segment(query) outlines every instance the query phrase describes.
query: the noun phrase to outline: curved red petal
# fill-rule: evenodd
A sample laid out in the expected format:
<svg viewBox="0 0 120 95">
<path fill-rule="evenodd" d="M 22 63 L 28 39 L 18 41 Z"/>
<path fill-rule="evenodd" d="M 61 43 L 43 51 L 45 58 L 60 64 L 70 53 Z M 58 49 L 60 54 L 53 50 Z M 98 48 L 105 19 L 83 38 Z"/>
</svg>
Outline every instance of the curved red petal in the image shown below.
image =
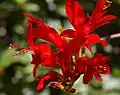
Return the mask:
<svg viewBox="0 0 120 95">
<path fill-rule="evenodd" d="M 40 64 L 44 66 L 51 67 L 56 67 L 57 66 L 56 61 L 56 54 L 55 56 L 54 52 L 51 51 L 51 47 L 47 44 L 38 44 L 37 46 L 36 44 L 36 49 L 34 50 L 34 54 L 32 56 L 32 60 L 33 58 L 32 63 L 35 64 Z"/>
<path fill-rule="evenodd" d="M 99 42 L 100 42 L 100 37 L 96 34 L 90 34 L 89 37 L 88 37 L 86 42 L 84 43 L 89 44 L 95 44 Z"/>
<path fill-rule="evenodd" d="M 109 23 L 109 20 L 108 22 L 100 23 L 96 24 L 95 28 L 98 28 L 104 25 Z"/>
<path fill-rule="evenodd" d="M 61 75 L 58 73 L 54 71 L 51 71 L 49 72 L 42 77 L 38 82 L 36 89 L 37 92 L 39 92 L 45 88 L 50 82 L 57 81 L 62 79 L 62 75 Z"/>
<path fill-rule="evenodd" d="M 41 59 L 39 54 L 32 54 L 32 64 L 36 64 L 34 65 L 39 64 L 40 64 L 42 60 Z"/>
<path fill-rule="evenodd" d="M 62 55 L 64 59 L 69 60 L 71 60 L 68 58 L 71 58 L 71 54 L 74 52 L 78 52 L 80 48 L 84 41 L 84 39 L 77 37 L 76 37 L 68 43 L 62 54 L 64 55 Z"/>
<path fill-rule="evenodd" d="M 30 14 L 28 13 L 23 13 L 27 18 L 28 16 L 28 20 L 32 22 L 38 22 L 38 19 L 37 19 Z"/>
<path fill-rule="evenodd" d="M 60 36 L 73 38 L 76 36 L 76 31 L 71 29 L 67 29 L 63 31 Z"/>
<path fill-rule="evenodd" d="M 43 56 L 44 58 L 41 64 L 41 65 L 49 67 L 56 67 L 57 66 L 56 59 L 56 55 L 52 52 Z"/>
<path fill-rule="evenodd" d="M 76 30 L 78 26 L 79 28 L 80 26 L 80 25 L 85 23 L 85 15 L 84 10 L 83 10 L 81 5 L 75 0 L 66 0 L 66 2 L 65 7 L 67 16 L 69 20 Z"/>
<path fill-rule="evenodd" d="M 27 13 L 24 13 L 25 16 L 28 17 L 28 22 L 27 23 L 28 27 L 27 38 L 28 43 L 31 44 L 34 42 L 30 41 L 34 38 L 38 38 L 49 41 L 55 45 L 60 48 L 64 46 L 65 42 L 65 40 L 63 40 L 60 36 L 56 31 L 56 30 L 48 25 L 41 21 L 36 19 L 36 18 L 31 15 Z"/>
<path fill-rule="evenodd" d="M 81 57 L 77 60 L 76 61 L 75 68 L 76 72 L 82 73 L 86 71 L 85 70 L 87 64 L 86 64 L 88 60 L 89 62 L 89 58 L 87 57 Z"/>
<path fill-rule="evenodd" d="M 110 67 L 106 64 L 105 64 L 109 59 L 109 57 L 108 56 L 104 56 L 100 53 L 97 53 L 93 59 L 92 62 L 96 65 L 97 69 L 97 72 L 101 74 L 110 74 Z"/>
<path fill-rule="evenodd" d="M 106 24 L 107 24 L 112 20 L 116 19 L 118 17 L 111 15 L 107 15 L 103 17 L 97 22 L 96 21 L 96 26 L 95 27 L 97 28 Z"/>
<path fill-rule="evenodd" d="M 28 44 L 31 48 L 32 49 L 34 50 L 36 48 L 33 41 L 32 30 L 32 23 L 29 23 L 27 29 L 27 33 L 26 37 Z"/>
<path fill-rule="evenodd" d="M 102 78 L 100 74 L 97 73 L 93 75 L 97 78 L 95 79 L 99 80 L 101 82 L 102 82 Z"/>
<path fill-rule="evenodd" d="M 87 67 L 86 65 L 85 70 L 83 78 L 83 82 L 84 84 L 88 84 L 92 79 L 94 74 L 96 74 L 97 70 L 96 66 L 95 68 L 95 63 L 94 65 L 91 59 L 87 62 Z"/>
<path fill-rule="evenodd" d="M 116 19 L 118 17 L 108 14 L 110 15 L 107 15 L 103 17 L 100 19 L 99 23 L 103 23 Z"/>
<path fill-rule="evenodd" d="M 102 64 L 98 66 L 98 72 L 101 74 L 110 74 L 110 68 L 107 64 L 103 64 L 102 66 Z"/>
<path fill-rule="evenodd" d="M 101 40 L 101 44 L 105 47 L 108 47 L 108 44 L 106 40 Z"/>
<path fill-rule="evenodd" d="M 33 36 L 34 38 L 38 38 L 48 41 L 52 43 L 56 46 L 60 48 L 63 47 L 66 42 L 65 43 L 65 39 L 64 41 L 58 33 L 57 33 L 55 29 L 45 24 L 42 24 L 44 25 L 37 27 L 39 28 L 33 28 Z"/>
<path fill-rule="evenodd" d="M 97 16 L 97 14 L 103 10 L 104 6 L 104 5 L 106 2 L 106 0 L 98 0 L 98 1 L 94 10 L 92 14 L 92 19 L 96 18 L 94 17 Z"/>
<path fill-rule="evenodd" d="M 92 80 L 94 73 L 89 67 L 86 67 L 86 70 L 83 77 L 83 83 L 86 84 L 87 84 Z"/>
<path fill-rule="evenodd" d="M 89 45 L 93 44 L 100 43 L 105 47 L 107 46 L 107 42 L 105 40 L 101 40 L 99 36 L 96 34 L 90 34 L 89 37 L 88 37 L 86 42 L 85 43 Z"/>
<path fill-rule="evenodd" d="M 108 23 L 108 22 L 117 18 L 116 16 L 110 15 L 106 15 L 107 11 L 103 9 L 106 8 L 104 7 L 109 8 L 111 1 L 102 0 L 98 0 L 98 2 L 94 11 L 93 12 L 89 22 L 91 23 L 93 28 L 97 28 L 103 25 Z"/>
</svg>

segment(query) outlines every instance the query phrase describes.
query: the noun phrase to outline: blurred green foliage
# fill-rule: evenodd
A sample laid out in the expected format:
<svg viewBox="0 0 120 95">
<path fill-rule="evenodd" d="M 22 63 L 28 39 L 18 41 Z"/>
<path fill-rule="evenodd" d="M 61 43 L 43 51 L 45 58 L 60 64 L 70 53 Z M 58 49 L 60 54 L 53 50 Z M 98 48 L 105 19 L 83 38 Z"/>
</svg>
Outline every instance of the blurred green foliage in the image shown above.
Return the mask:
<svg viewBox="0 0 120 95">
<path fill-rule="evenodd" d="M 35 90 L 35 86 L 36 82 L 33 76 L 32 75 L 32 70 L 33 66 L 31 63 L 31 58 L 30 53 L 22 54 L 24 55 L 12 56 L 12 54 L 17 50 L 9 50 L 8 48 L 10 43 L 13 43 L 22 46 L 26 47 L 27 45 L 26 41 L 25 40 L 26 31 L 26 27 L 24 23 L 25 18 L 22 13 L 24 12 L 28 12 L 40 19 L 44 21 L 48 24 L 55 28 L 57 31 L 62 24 L 63 29 L 64 28 L 71 28 L 71 26 L 68 20 L 67 19 L 64 9 L 65 0 L 0 0 L 0 95 L 61 95 L 62 92 L 53 88 L 49 87 L 42 92 L 40 93 L 36 93 Z M 93 79 L 93 81 L 88 85 L 83 85 L 82 82 L 81 78 L 76 82 L 75 86 L 77 87 L 77 92 L 73 95 L 120 95 L 120 86 L 119 88 L 120 82 L 120 38 L 110 39 L 109 40 L 109 35 L 117 33 L 119 33 L 120 31 L 120 0 L 113 0 L 113 3 L 111 8 L 110 6 L 109 12 L 117 16 L 118 16 L 117 20 L 113 21 L 110 23 L 101 27 L 94 32 L 96 32 L 102 37 L 108 37 L 107 42 L 108 40 L 109 46 L 106 50 L 99 44 L 93 47 L 94 52 L 101 52 L 105 54 L 103 55 L 109 55 L 110 57 L 109 65 L 111 66 L 111 75 L 107 76 L 103 76 L 103 83 L 100 83 Z M 85 11 L 91 14 L 94 8 L 95 8 L 96 0 L 79 0 Z M 43 67 L 39 67 L 38 74 L 42 75 L 49 70 Z M 89 53 L 88 54 L 90 57 Z"/>
</svg>

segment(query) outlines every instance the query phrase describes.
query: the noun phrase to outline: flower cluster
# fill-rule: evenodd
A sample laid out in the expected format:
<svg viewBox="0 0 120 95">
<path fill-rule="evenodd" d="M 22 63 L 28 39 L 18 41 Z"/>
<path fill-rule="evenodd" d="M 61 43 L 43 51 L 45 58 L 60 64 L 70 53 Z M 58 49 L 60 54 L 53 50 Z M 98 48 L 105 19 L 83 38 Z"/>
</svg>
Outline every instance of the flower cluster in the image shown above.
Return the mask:
<svg viewBox="0 0 120 95">
<path fill-rule="evenodd" d="M 20 54 L 29 51 L 33 51 L 32 58 L 32 62 L 35 66 L 33 70 L 33 74 L 35 78 L 38 82 L 37 85 L 36 90 L 39 91 L 43 90 L 51 81 L 51 85 L 56 88 L 73 93 L 74 91 L 75 93 L 75 89 L 73 88 L 72 87 L 75 81 L 82 75 L 83 75 L 83 84 L 87 84 L 91 81 L 94 76 L 97 80 L 102 81 L 101 75 L 99 74 L 108 74 L 110 73 L 110 69 L 108 65 L 104 64 L 109 60 L 108 56 L 104 56 L 100 53 L 98 53 L 92 58 L 87 57 L 89 56 L 82 56 L 81 51 L 83 48 L 87 48 L 90 50 L 91 54 L 93 54 L 91 46 L 92 44 L 101 43 L 105 48 L 108 45 L 106 41 L 101 39 L 97 34 L 92 33 L 95 29 L 105 24 L 109 23 L 110 20 L 114 20 L 117 17 L 110 14 L 109 15 L 107 9 L 110 5 L 111 1 L 105 0 L 98 0 L 98 2 L 91 16 L 84 12 L 81 5 L 79 4 L 77 0 L 66 0 L 65 9 L 68 19 L 74 28 L 75 29 L 67 29 L 63 30 L 61 27 L 59 35 L 56 30 L 50 26 L 44 23 L 43 21 L 39 20 L 31 15 L 27 13 L 23 13 L 27 18 L 27 37 L 26 35 L 27 42 L 29 46 L 28 48 L 24 48 L 20 51 L 16 52 L 14 55 Z M 62 72 L 62 74 L 55 71 L 50 71 L 44 75 L 45 76 L 39 77 L 36 73 L 36 71 L 39 65 L 47 67 L 57 68 L 59 67 Z M 34 39 L 42 39 L 48 41 L 45 43 L 36 43 L 35 44 Z M 52 51 L 51 47 L 50 43 L 54 45 L 56 49 L 56 51 Z M 18 48 L 15 46 L 11 45 L 12 48 Z M 68 42 L 68 38 L 70 38 L 69 40 Z"/>
</svg>

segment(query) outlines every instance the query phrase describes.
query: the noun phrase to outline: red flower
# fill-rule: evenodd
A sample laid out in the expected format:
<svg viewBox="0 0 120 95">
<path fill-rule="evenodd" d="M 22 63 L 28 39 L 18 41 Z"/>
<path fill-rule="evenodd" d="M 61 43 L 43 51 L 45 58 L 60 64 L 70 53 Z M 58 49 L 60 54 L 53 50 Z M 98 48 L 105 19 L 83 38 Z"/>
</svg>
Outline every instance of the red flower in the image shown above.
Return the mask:
<svg viewBox="0 0 120 95">
<path fill-rule="evenodd" d="M 79 58 L 76 62 L 76 72 L 83 74 L 84 74 L 83 79 L 83 83 L 86 84 L 88 84 L 92 79 L 94 75 L 99 81 L 102 81 L 102 79 L 100 75 L 101 74 L 109 74 L 110 73 L 110 69 L 108 65 L 106 64 L 105 64 L 108 60 L 109 58 L 105 56 L 101 56 L 103 55 L 99 53 L 95 55 L 96 56 L 91 59 L 87 57 L 83 57 Z"/>
<path fill-rule="evenodd" d="M 69 20 L 73 26 L 75 30 L 70 29 L 64 30 L 62 34 L 60 35 L 64 37 L 69 37 L 74 39 L 72 40 L 71 40 L 67 48 L 66 49 L 71 51 L 73 52 L 78 51 L 81 46 L 85 46 L 92 52 L 91 48 L 90 47 L 91 44 L 102 43 L 105 48 L 107 46 L 107 42 L 105 40 L 101 40 L 99 36 L 96 34 L 90 34 L 92 31 L 101 26 L 108 23 L 111 20 L 116 19 L 116 16 L 105 14 L 107 13 L 106 9 L 109 7 L 111 2 L 104 0 L 98 0 L 97 6 L 96 7 L 92 14 L 92 16 L 87 16 L 89 15 L 85 13 L 81 6 L 77 1 L 78 0 L 66 0 L 66 4 L 65 7 L 67 16 Z M 74 45 L 74 46 L 72 49 L 71 46 L 72 46 Z"/>
<path fill-rule="evenodd" d="M 53 28 L 41 21 L 37 19 L 31 15 L 27 13 L 24 13 L 24 14 L 28 19 L 27 24 L 28 28 L 27 37 L 27 41 L 30 46 L 32 46 L 32 41 L 31 40 L 35 38 L 37 38 L 45 40 L 50 42 L 56 46 L 57 48 L 61 48 L 65 46 L 63 45 L 67 42 L 61 38 L 54 28 Z M 31 30 L 31 35 L 30 33 Z"/>
<path fill-rule="evenodd" d="M 29 14 L 25 13 L 24 12 L 25 16 L 29 17 L 28 18 L 27 27 L 28 27 L 27 36 L 27 40 L 28 44 L 33 51 L 34 51 L 34 54 L 32 56 L 32 63 L 36 65 L 34 69 L 33 70 L 33 74 L 37 79 L 36 74 L 36 70 L 38 66 L 38 64 L 40 64 L 44 66 L 52 67 L 56 67 L 57 63 L 56 65 L 56 56 L 48 44 L 34 44 L 33 39 L 35 38 L 39 38 L 50 42 L 58 48 L 58 50 L 62 50 L 64 46 L 66 43 L 66 41 L 60 37 L 60 36 L 55 30 L 55 29 L 49 26 L 41 21 L 38 20 Z"/>
<path fill-rule="evenodd" d="M 50 42 L 58 48 L 58 50 L 62 50 L 64 46 L 66 43 L 66 41 L 60 37 L 60 36 L 56 31 L 55 29 L 49 26 L 41 21 L 40 21 L 31 15 L 27 13 L 24 13 L 24 14 L 27 18 L 27 37 L 26 35 L 27 42 L 29 46 L 29 48 L 24 48 L 20 51 L 14 54 L 14 55 L 23 53 L 29 51 L 33 51 L 32 58 L 32 64 L 36 65 L 35 66 L 35 68 L 33 70 L 33 74 L 36 78 L 37 79 L 39 78 L 36 75 L 36 70 L 39 65 L 50 67 L 56 67 L 57 65 L 56 61 L 56 57 L 55 53 L 51 50 L 51 48 L 49 44 L 38 43 L 40 44 L 34 42 L 34 38 L 37 38 L 45 40 Z M 12 45 L 11 47 L 12 47 L 19 48 Z"/>
<path fill-rule="evenodd" d="M 97 79 L 97 80 L 102 81 L 101 75 L 99 74 L 108 74 L 110 73 L 110 69 L 108 65 L 106 64 L 105 64 L 108 60 L 109 58 L 105 56 L 101 56 L 103 55 L 99 53 L 94 56 L 96 57 L 91 58 L 85 57 L 81 57 L 73 63 L 65 60 L 61 64 L 60 66 L 62 71 L 62 74 L 61 74 L 54 72 L 49 72 L 42 77 L 39 81 L 37 87 L 37 91 L 40 91 L 44 89 L 47 85 L 48 84 L 51 82 L 52 82 L 52 86 L 56 88 L 60 89 L 64 91 L 67 91 L 69 86 L 71 87 L 69 90 L 69 92 L 73 93 L 72 92 L 71 90 L 73 89 L 72 87 L 75 81 L 80 77 L 80 75 L 84 74 L 83 79 L 83 83 L 86 84 L 88 84 L 92 79 L 94 75 Z M 71 60 L 73 61 L 72 58 Z M 61 62 L 63 61 L 58 61 Z"/>
<path fill-rule="evenodd" d="M 109 21 L 118 18 L 115 16 L 106 14 L 108 13 L 106 9 L 110 7 L 110 5 L 111 1 L 107 0 L 98 0 L 98 2 L 95 9 L 94 10 L 92 14 L 92 16 L 88 16 L 88 14 L 83 11 L 85 10 L 83 10 L 81 5 L 76 1 L 78 0 L 66 0 L 66 4 L 65 7 L 67 16 L 69 20 L 75 29 L 75 30 L 79 30 L 75 32 L 77 32 L 78 35 L 80 32 L 81 36 L 83 34 L 87 34 L 91 32 L 95 29 L 109 22 Z M 83 31 L 80 31 L 81 30 Z"/>
<path fill-rule="evenodd" d="M 109 74 L 110 70 L 109 66 L 105 64 L 109 57 L 105 57 L 100 54 L 96 54 L 94 58 L 83 57 L 77 58 L 76 54 L 80 48 L 85 46 L 86 47 L 92 52 L 91 46 L 89 45 L 98 43 L 98 42 L 103 44 L 103 46 L 107 46 L 107 42 L 105 40 L 101 40 L 99 36 L 96 34 L 90 34 L 93 30 L 107 23 L 111 20 L 115 19 L 116 17 L 112 15 L 106 15 L 107 11 L 105 10 L 109 5 L 110 2 L 103 0 L 98 0 L 97 6 L 96 7 L 92 14 L 92 16 L 88 16 L 83 10 L 80 4 L 75 0 L 66 0 L 66 5 L 65 5 L 67 17 L 73 26 L 75 30 L 70 29 L 64 30 L 61 34 L 61 35 L 58 34 L 55 29 L 46 24 L 27 13 L 23 14 L 28 18 L 27 25 L 27 34 L 26 39 L 29 46 L 28 48 L 24 48 L 19 52 L 15 53 L 18 54 L 29 51 L 33 51 L 32 58 L 32 62 L 35 66 L 33 70 L 33 74 L 38 82 L 36 90 L 39 91 L 43 90 L 50 82 L 53 82 L 51 86 L 59 88 L 64 91 L 75 92 L 75 89 L 73 88 L 72 87 L 75 81 L 79 78 L 81 74 L 84 74 L 83 79 L 83 83 L 86 84 L 90 82 L 94 76 L 100 81 L 102 81 L 100 74 Z M 36 70 L 38 67 L 40 65 L 48 67 L 55 67 L 59 64 L 62 74 L 60 74 L 54 71 L 50 71 L 40 78 L 36 75 Z M 35 43 L 34 40 L 35 38 L 40 39 L 42 39 L 51 43 L 56 47 L 58 52 L 57 53 L 53 52 L 51 48 L 49 43 Z M 68 42 L 66 41 L 65 37 L 69 37 L 73 39 Z M 17 48 L 16 46 L 12 46 L 10 47 Z M 76 58 L 73 58 L 73 53 Z"/>
</svg>

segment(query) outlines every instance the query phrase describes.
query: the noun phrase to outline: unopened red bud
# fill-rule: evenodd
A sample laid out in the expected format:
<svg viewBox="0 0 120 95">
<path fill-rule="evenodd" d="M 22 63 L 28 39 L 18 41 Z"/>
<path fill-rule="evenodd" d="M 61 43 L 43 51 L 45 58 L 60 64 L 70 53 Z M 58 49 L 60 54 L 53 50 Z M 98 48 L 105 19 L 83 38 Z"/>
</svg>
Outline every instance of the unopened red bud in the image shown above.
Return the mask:
<svg viewBox="0 0 120 95">
<path fill-rule="evenodd" d="M 75 93 L 76 89 L 75 88 L 71 88 L 70 91 L 70 93 Z"/>
</svg>

